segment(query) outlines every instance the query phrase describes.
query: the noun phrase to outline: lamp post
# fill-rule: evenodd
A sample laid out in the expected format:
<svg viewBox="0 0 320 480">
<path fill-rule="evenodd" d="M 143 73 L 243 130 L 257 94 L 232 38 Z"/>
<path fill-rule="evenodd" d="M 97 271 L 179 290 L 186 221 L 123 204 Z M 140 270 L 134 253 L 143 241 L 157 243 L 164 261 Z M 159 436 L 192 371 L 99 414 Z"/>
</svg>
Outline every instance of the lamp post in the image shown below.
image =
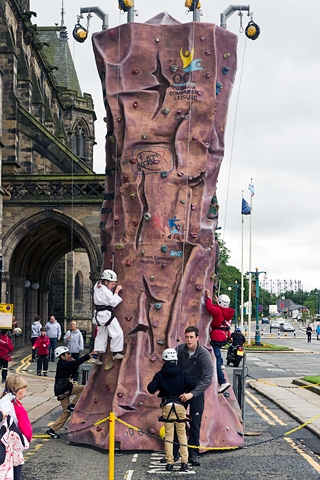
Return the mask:
<svg viewBox="0 0 320 480">
<path fill-rule="evenodd" d="M 238 289 L 242 287 L 238 283 L 236 279 L 235 282 L 235 283 L 229 285 L 228 290 L 231 291 L 233 286 L 234 290 L 234 297 L 235 313 L 234 317 L 235 323 L 235 328 L 238 324 Z"/>
<path fill-rule="evenodd" d="M 254 279 L 250 287 L 254 287 L 252 289 L 252 297 L 257 299 L 256 300 L 256 321 L 255 340 L 255 344 L 256 346 L 260 346 L 260 337 L 259 316 L 259 276 L 262 272 L 266 275 L 266 271 L 258 271 L 257 267 L 255 272 L 247 272 L 247 274 L 249 274 L 254 275 Z"/>
</svg>

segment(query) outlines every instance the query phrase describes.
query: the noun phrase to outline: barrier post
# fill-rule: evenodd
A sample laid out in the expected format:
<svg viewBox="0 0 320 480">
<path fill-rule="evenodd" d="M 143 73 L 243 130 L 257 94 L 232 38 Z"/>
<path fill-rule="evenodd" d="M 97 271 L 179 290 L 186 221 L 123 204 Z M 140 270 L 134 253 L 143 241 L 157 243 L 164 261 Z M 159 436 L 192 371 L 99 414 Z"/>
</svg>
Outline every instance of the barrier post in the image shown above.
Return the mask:
<svg viewBox="0 0 320 480">
<path fill-rule="evenodd" d="M 109 466 L 108 472 L 109 470 L 108 480 L 114 480 L 114 462 L 115 440 L 115 417 L 114 412 L 110 412 L 109 419 L 109 463 L 108 468 Z"/>
</svg>

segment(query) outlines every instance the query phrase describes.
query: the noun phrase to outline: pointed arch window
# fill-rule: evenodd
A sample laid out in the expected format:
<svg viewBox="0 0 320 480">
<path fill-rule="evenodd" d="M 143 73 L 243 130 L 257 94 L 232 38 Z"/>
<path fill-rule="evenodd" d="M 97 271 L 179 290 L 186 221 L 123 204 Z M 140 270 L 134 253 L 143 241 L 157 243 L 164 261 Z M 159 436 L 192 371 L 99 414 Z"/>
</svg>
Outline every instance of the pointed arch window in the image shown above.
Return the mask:
<svg viewBox="0 0 320 480">
<path fill-rule="evenodd" d="M 78 271 L 75 276 L 74 291 L 74 296 L 75 300 L 82 301 L 83 301 L 83 275 L 81 271 Z"/>
<path fill-rule="evenodd" d="M 80 157 L 85 158 L 85 137 L 86 137 L 84 128 L 82 124 L 78 123 L 75 128 L 74 131 L 72 141 L 72 150 L 74 154 Z"/>
</svg>

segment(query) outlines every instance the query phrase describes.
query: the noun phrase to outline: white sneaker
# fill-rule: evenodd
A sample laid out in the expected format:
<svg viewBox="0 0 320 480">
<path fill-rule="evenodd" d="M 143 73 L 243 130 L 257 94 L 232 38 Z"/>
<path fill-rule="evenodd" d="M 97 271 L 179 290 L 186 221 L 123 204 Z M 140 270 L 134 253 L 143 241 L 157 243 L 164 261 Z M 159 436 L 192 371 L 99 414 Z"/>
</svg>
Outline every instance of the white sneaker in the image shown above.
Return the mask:
<svg viewBox="0 0 320 480">
<path fill-rule="evenodd" d="M 223 365 L 221 365 L 221 369 L 224 370 L 225 370 L 225 366 Z"/>
<path fill-rule="evenodd" d="M 120 360 L 124 358 L 124 355 L 120 353 L 115 353 L 117 354 L 113 355 L 113 360 Z"/>
<path fill-rule="evenodd" d="M 223 383 L 218 390 L 218 393 L 222 393 L 224 392 L 231 386 L 230 383 L 226 382 L 227 383 Z"/>
<path fill-rule="evenodd" d="M 100 366 L 104 363 L 98 359 L 91 358 L 90 361 L 90 363 L 92 363 L 96 365 Z"/>
</svg>

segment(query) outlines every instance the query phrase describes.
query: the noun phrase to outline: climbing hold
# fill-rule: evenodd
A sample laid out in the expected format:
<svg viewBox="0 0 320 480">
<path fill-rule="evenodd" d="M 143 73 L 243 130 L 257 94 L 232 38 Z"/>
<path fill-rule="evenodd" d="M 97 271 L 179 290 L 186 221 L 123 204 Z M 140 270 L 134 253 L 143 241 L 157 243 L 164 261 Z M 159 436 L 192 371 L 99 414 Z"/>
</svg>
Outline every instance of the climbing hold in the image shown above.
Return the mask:
<svg viewBox="0 0 320 480">
<path fill-rule="evenodd" d="M 122 392 L 118 392 L 117 395 L 119 398 L 123 397 L 123 393 Z"/>
<path fill-rule="evenodd" d="M 166 171 L 162 171 L 161 173 L 161 177 L 164 178 L 168 176 L 168 172 Z"/>
<path fill-rule="evenodd" d="M 162 112 L 164 115 L 168 115 L 170 111 L 170 109 L 168 108 L 164 108 L 162 111 Z"/>
<path fill-rule="evenodd" d="M 183 199 L 181 199 L 180 202 L 181 204 L 185 204 L 185 200 Z"/>
<path fill-rule="evenodd" d="M 156 432 L 155 431 L 153 428 L 149 428 L 148 430 L 148 434 L 149 433 L 153 435 L 155 435 Z"/>
<path fill-rule="evenodd" d="M 120 222 L 118 218 L 115 218 L 114 222 L 116 226 L 117 224 L 117 226 L 120 225 Z"/>
<path fill-rule="evenodd" d="M 168 251 L 166 250 L 168 250 L 166 245 L 162 245 L 161 247 L 161 251 L 165 253 Z"/>
<path fill-rule="evenodd" d="M 126 322 L 127 321 L 131 321 L 133 317 L 125 317 Z"/>
<path fill-rule="evenodd" d="M 133 69 L 132 72 L 134 74 L 138 74 L 139 72 L 139 70 L 137 69 Z"/>
<path fill-rule="evenodd" d="M 155 277 L 153 276 L 151 276 L 150 279 L 152 281 L 154 281 Z"/>
<path fill-rule="evenodd" d="M 198 141 L 198 139 L 197 135 L 193 135 L 192 138 L 193 141 Z"/>
<path fill-rule="evenodd" d="M 143 402 L 139 402 L 138 405 L 138 406 L 142 406 L 143 404 Z"/>
<path fill-rule="evenodd" d="M 162 308 L 162 304 L 160 303 L 155 303 L 155 307 L 158 311 L 159 310 Z"/>
<path fill-rule="evenodd" d="M 149 221 L 150 220 L 152 215 L 150 214 L 152 213 L 146 212 L 143 216 L 146 221 Z"/>
<path fill-rule="evenodd" d="M 147 139 L 147 135 L 146 134 L 142 134 L 142 139 L 145 140 Z"/>
<path fill-rule="evenodd" d="M 201 36 L 200 39 L 201 41 L 205 41 L 206 39 L 206 37 L 205 36 Z"/>
<path fill-rule="evenodd" d="M 155 38 L 155 42 L 158 43 L 160 42 L 160 39 L 159 38 Z"/>
<path fill-rule="evenodd" d="M 210 78 L 211 76 L 210 72 L 207 72 L 206 74 L 206 78 Z"/>
<path fill-rule="evenodd" d="M 141 250 L 141 255 L 144 256 L 145 254 L 145 250 L 143 250 L 145 249 Z"/>
<path fill-rule="evenodd" d="M 96 428 L 97 433 L 98 432 L 102 431 L 102 427 L 98 426 Z"/>
<path fill-rule="evenodd" d="M 136 193 L 131 193 L 130 196 L 131 199 L 134 199 L 136 195 Z"/>
<path fill-rule="evenodd" d="M 134 227 L 138 226 L 139 223 L 136 221 L 131 222 L 133 223 L 133 226 L 136 226 Z"/>
<path fill-rule="evenodd" d="M 178 115 L 181 115 L 182 112 L 181 109 L 177 109 L 176 112 Z"/>
<path fill-rule="evenodd" d="M 122 118 L 117 118 L 117 122 L 119 123 L 122 122 Z"/>
<path fill-rule="evenodd" d="M 135 158 L 131 158 L 130 161 L 131 164 L 135 164 L 136 163 L 136 159 Z"/>
<path fill-rule="evenodd" d="M 136 100 L 133 104 L 133 108 L 136 109 L 138 107 L 138 103 Z"/>
<path fill-rule="evenodd" d="M 128 181 L 128 176 L 127 175 L 123 175 L 123 181 L 126 182 Z"/>
<path fill-rule="evenodd" d="M 221 70 L 224 75 L 226 75 L 229 71 L 229 67 L 225 66 L 221 69 Z"/>
<path fill-rule="evenodd" d="M 195 286 L 195 287 L 197 291 L 201 291 L 202 290 L 202 286 L 198 284 Z"/>
<path fill-rule="evenodd" d="M 217 82 L 216 85 L 216 95 L 220 95 L 219 94 L 223 86 L 220 82 Z"/>
<path fill-rule="evenodd" d="M 196 91 L 197 95 L 200 96 L 202 95 L 202 92 L 200 91 Z"/>
<path fill-rule="evenodd" d="M 81 423 L 82 424 L 86 423 L 86 420 L 81 420 L 80 424 Z"/>
<path fill-rule="evenodd" d="M 165 343 L 165 341 L 161 339 L 158 339 L 157 342 L 157 344 L 162 345 L 166 344 Z"/>
<path fill-rule="evenodd" d="M 152 324 L 153 327 L 156 328 L 157 328 L 159 324 L 158 323 L 157 321 L 154 321 Z"/>
<path fill-rule="evenodd" d="M 106 371 L 110 370 L 113 366 L 114 365 L 112 361 L 108 362 L 104 367 L 105 372 Z"/>
<path fill-rule="evenodd" d="M 94 403 L 97 404 L 98 402 L 98 400 L 96 399 L 94 399 Z"/>
<path fill-rule="evenodd" d="M 184 176 L 184 173 L 183 172 L 179 172 L 178 171 L 177 176 L 180 177 Z"/>
<path fill-rule="evenodd" d="M 125 245 L 123 244 L 117 244 L 116 247 L 117 250 L 121 250 L 125 248 Z"/>
<path fill-rule="evenodd" d="M 198 234 L 194 232 L 190 232 L 190 236 L 193 238 L 195 238 L 199 235 Z"/>
<path fill-rule="evenodd" d="M 152 356 L 151 358 L 150 356 L 150 361 L 154 362 L 158 359 L 157 358 L 156 356 Z"/>
<path fill-rule="evenodd" d="M 191 206 L 191 210 L 196 210 L 196 208 L 192 203 Z"/>
<path fill-rule="evenodd" d="M 205 53 L 208 57 L 211 53 L 211 51 L 210 50 L 206 50 Z"/>
<path fill-rule="evenodd" d="M 229 57 L 230 57 L 230 53 L 226 53 L 224 54 L 223 55 L 224 60 L 225 59 Z"/>
<path fill-rule="evenodd" d="M 176 65 L 171 65 L 170 68 L 171 72 L 175 74 L 177 71 L 179 67 Z"/>
<path fill-rule="evenodd" d="M 162 263 L 161 266 L 162 269 L 165 269 L 167 265 L 164 263 Z"/>
<path fill-rule="evenodd" d="M 125 265 L 127 266 L 131 266 L 131 260 L 128 259 L 128 261 L 127 259 Z"/>
</svg>

